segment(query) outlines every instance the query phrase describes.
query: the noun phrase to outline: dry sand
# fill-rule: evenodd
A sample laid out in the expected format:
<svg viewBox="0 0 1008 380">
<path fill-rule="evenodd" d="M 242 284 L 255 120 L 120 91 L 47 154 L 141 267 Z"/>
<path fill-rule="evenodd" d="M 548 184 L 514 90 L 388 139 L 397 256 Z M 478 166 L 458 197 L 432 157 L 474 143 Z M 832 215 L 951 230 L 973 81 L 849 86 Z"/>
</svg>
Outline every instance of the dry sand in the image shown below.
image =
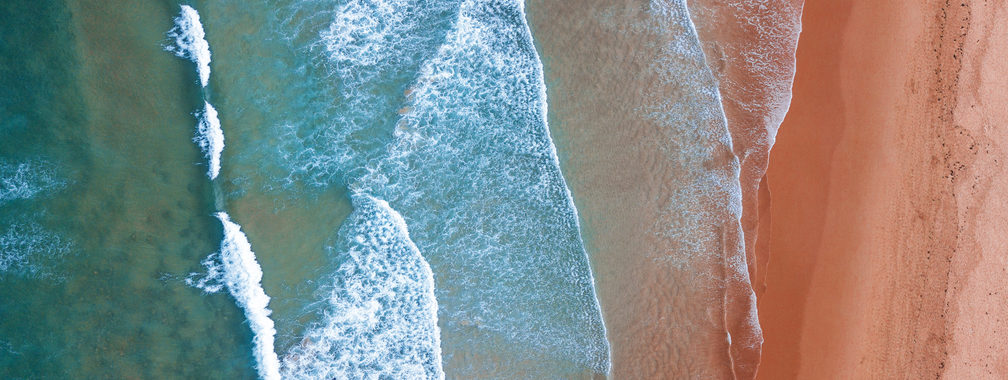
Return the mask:
<svg viewBox="0 0 1008 380">
<path fill-rule="evenodd" d="M 1006 252 L 1008 204 L 1001 190 L 1008 188 L 1005 165 L 1008 139 L 1008 69 L 1008 15 L 1003 2 L 986 1 L 848 0 L 805 3 L 793 102 L 772 151 L 763 197 L 770 197 L 770 220 L 763 219 L 759 228 L 770 232 L 759 236 L 757 256 L 769 255 L 766 291 L 758 301 L 765 340 L 759 378 L 996 378 L 1008 372 L 1008 360 L 1003 343 L 1008 341 L 1008 256 Z"/>
</svg>

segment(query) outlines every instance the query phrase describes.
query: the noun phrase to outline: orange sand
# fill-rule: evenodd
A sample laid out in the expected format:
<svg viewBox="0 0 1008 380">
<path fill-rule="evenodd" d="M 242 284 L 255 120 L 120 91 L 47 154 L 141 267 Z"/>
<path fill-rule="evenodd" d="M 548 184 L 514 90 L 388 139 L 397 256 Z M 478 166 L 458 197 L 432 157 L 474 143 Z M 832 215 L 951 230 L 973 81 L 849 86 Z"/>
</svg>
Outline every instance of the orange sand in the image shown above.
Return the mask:
<svg viewBox="0 0 1008 380">
<path fill-rule="evenodd" d="M 766 379 L 809 378 L 996 378 L 1008 372 L 1008 356 L 1003 345 L 1008 339 L 1008 254 L 1008 202 L 1000 190 L 1008 189 L 1004 163 L 1008 136 L 1008 64 L 1008 11 L 1002 1 L 918 1 L 832 0 L 805 3 L 793 101 L 773 149 L 762 197 L 771 199 L 768 220 L 764 218 L 759 228 L 770 232 L 759 236 L 757 256 L 769 257 L 766 291 L 758 301 L 765 341 L 759 377 Z"/>
</svg>

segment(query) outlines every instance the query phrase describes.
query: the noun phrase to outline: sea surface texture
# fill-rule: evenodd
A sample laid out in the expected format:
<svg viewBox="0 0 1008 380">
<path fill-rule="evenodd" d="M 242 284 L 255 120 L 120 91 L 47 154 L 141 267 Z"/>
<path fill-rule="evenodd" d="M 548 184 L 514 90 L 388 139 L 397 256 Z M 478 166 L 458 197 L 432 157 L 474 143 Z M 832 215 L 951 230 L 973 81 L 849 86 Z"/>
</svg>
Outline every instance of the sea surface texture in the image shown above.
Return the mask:
<svg viewBox="0 0 1008 380">
<path fill-rule="evenodd" d="M 6 1 L 0 7 L 0 135 L 0 369 L 7 378 L 588 378 L 609 373 L 609 346 L 576 211 L 549 134 L 543 72 L 520 1 L 325 1 L 321 0 L 145 2 L 128 7 L 97 0 Z"/>
</svg>

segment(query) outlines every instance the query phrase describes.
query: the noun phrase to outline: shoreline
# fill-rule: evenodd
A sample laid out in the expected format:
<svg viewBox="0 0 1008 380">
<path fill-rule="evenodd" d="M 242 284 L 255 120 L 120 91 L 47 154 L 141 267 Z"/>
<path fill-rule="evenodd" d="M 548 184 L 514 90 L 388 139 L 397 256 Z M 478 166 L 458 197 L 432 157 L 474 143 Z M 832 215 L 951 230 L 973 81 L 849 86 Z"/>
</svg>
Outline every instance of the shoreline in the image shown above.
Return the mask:
<svg viewBox="0 0 1008 380">
<path fill-rule="evenodd" d="M 547 117 L 564 174 L 578 210 L 582 235 L 590 256 L 611 349 L 611 376 L 653 378 L 693 376 L 730 378 L 750 360 L 740 342 L 746 342 L 759 327 L 746 323 L 756 319 L 736 293 L 744 279 L 744 299 L 754 300 L 748 281 L 739 218 L 738 161 L 733 153 L 714 75 L 710 72 L 684 2 L 649 8 L 598 3 L 571 5 L 529 2 L 526 14 L 544 67 L 550 112 Z"/>
<path fill-rule="evenodd" d="M 732 149 L 740 164 L 738 180 L 741 193 L 741 225 L 748 278 L 730 284 L 737 300 L 749 300 L 743 305 L 757 315 L 756 301 L 765 288 L 767 255 L 757 255 L 757 235 L 769 232 L 760 230 L 760 220 L 769 217 L 769 198 L 760 191 L 777 131 L 789 108 L 796 65 L 795 53 L 801 26 L 800 19 L 804 0 L 778 0 L 770 2 L 699 0 L 689 2 L 691 15 L 704 50 L 707 64 L 717 79 L 723 109 L 732 140 Z M 733 345 L 734 377 L 750 380 L 756 376 L 761 359 L 762 332 L 757 323 L 739 319 L 735 331 L 745 330 L 745 324 L 755 324 L 755 332 L 739 345 Z M 733 342 L 740 337 L 733 335 Z"/>
<path fill-rule="evenodd" d="M 1006 18 L 1005 6 L 966 4 L 923 4 L 907 1 L 885 5 L 856 1 L 805 4 L 793 101 L 771 155 L 766 185 L 771 199 L 770 238 L 755 245 L 769 248 L 768 288 L 758 302 L 765 340 L 761 378 L 960 377 L 990 376 L 1008 369 L 1000 324 L 1008 314 L 1008 308 L 995 302 L 1008 287 L 1003 275 L 1008 266 L 997 252 L 1004 251 L 1007 207 L 990 189 L 1005 185 L 1003 162 L 1006 113 L 995 105 L 1004 103 L 1004 64 L 994 61 L 1007 49 L 990 43 L 1008 34 L 1001 25 Z"/>
<path fill-rule="evenodd" d="M 804 0 L 755 1 L 751 0 L 698 0 L 689 2 L 690 11 L 704 49 L 707 64 L 717 79 L 723 107 L 732 139 L 734 153 L 740 160 L 740 173 L 739 180 L 742 197 L 742 224 L 748 273 L 757 297 L 763 289 L 766 264 L 765 256 L 756 256 L 756 244 L 761 212 L 769 203 L 760 201 L 759 185 L 766 172 L 770 153 L 778 129 L 790 105 L 796 62 L 795 52 L 801 27 L 800 19 Z M 748 373 L 742 377 L 751 378 L 754 373 Z"/>
</svg>

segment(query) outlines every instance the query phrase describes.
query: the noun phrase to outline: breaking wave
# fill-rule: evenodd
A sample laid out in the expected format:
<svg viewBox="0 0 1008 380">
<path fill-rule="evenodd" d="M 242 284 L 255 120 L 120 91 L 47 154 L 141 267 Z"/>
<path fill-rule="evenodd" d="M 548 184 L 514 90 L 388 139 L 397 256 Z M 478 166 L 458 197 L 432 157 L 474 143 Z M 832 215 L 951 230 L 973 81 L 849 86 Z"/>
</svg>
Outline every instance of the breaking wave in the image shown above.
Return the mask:
<svg viewBox="0 0 1008 380">
<path fill-rule="evenodd" d="M 223 225 L 224 234 L 219 251 L 212 254 L 202 262 L 207 271 L 207 275 L 199 277 L 192 275 L 186 279 L 186 283 L 200 288 L 211 294 L 226 288 L 236 302 L 243 310 L 253 334 L 253 349 L 257 364 L 256 368 L 261 378 L 268 379 L 279 379 L 279 360 L 274 348 L 274 339 L 276 332 L 273 321 L 269 318 L 271 311 L 268 307 L 270 299 L 266 294 L 261 285 L 263 273 L 247 238 L 240 226 L 231 221 L 227 213 L 218 211 L 215 215 Z"/>
<path fill-rule="evenodd" d="M 195 62 L 202 87 L 207 87 L 209 79 L 211 55 L 208 42 L 206 41 L 204 29 L 200 21 L 200 17 L 195 9 L 187 5 L 181 5 L 180 15 L 174 19 L 176 25 L 166 34 L 173 39 L 173 44 L 165 46 L 165 49 L 182 58 Z"/>
<path fill-rule="evenodd" d="M 219 174 L 221 163 L 221 156 L 224 146 L 224 137 L 216 109 L 209 102 L 205 102 L 204 111 L 198 114 L 199 122 L 194 140 L 200 147 L 208 161 L 208 170 L 207 175 L 211 180 L 215 179 Z"/>
</svg>

